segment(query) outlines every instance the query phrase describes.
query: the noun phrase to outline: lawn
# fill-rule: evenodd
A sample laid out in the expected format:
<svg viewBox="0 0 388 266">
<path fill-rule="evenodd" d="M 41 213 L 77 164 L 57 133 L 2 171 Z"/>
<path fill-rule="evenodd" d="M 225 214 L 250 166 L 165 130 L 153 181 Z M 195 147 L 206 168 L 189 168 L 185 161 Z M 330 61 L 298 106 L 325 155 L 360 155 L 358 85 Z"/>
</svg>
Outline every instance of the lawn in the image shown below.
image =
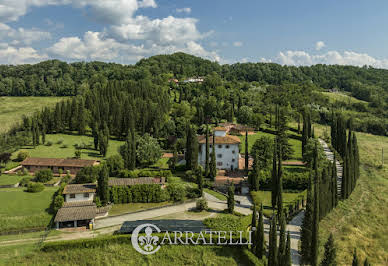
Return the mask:
<svg viewBox="0 0 388 266">
<path fill-rule="evenodd" d="M 362 133 L 357 133 L 358 144 L 360 152 L 361 166 L 360 176 L 355 189 L 348 200 L 340 201 L 338 206 L 320 222 L 320 255 L 323 256 L 323 246 L 330 233 L 332 232 L 337 246 L 337 265 L 350 265 L 352 260 L 352 253 L 354 248 L 357 248 L 357 252 L 362 262 L 367 255 L 369 262 L 373 265 L 388 265 L 388 165 L 388 156 L 384 156 L 384 167 L 381 167 L 381 148 L 388 152 L 388 138 L 386 137 Z M 316 126 L 318 132 L 323 133 L 322 126 Z"/>
<path fill-rule="evenodd" d="M 0 97 L 0 133 L 6 131 L 12 127 L 16 123 L 22 121 L 22 115 L 30 116 L 36 111 L 40 110 L 44 107 L 49 107 L 53 106 L 58 102 L 67 98 L 65 97 Z"/>
<path fill-rule="evenodd" d="M 114 204 L 109 212 L 109 216 L 121 215 L 122 214 L 128 213 L 145 210 L 154 208 L 161 207 L 174 204 L 171 202 L 161 202 L 157 203 L 138 203 L 118 204 Z"/>
<path fill-rule="evenodd" d="M 352 103 L 363 103 L 367 104 L 367 102 L 363 101 L 351 96 L 341 93 L 336 93 L 324 92 L 320 92 L 324 95 L 328 97 L 331 103 L 337 102 Z"/>
<path fill-rule="evenodd" d="M 220 200 L 225 201 L 227 201 L 227 197 L 220 193 L 210 189 L 205 188 L 204 191 L 205 192 L 215 197 Z"/>
<path fill-rule="evenodd" d="M 27 256 L 16 256 L 11 259 L 4 260 L 5 264 L 51 265 L 88 265 L 92 264 L 99 265 L 156 265 L 160 266 L 169 265 L 248 265 L 246 254 L 241 247 L 218 246 L 206 246 L 180 245 L 162 246 L 160 250 L 156 253 L 151 255 L 143 255 L 134 250 L 131 244 L 108 243 L 110 244 L 98 247 L 78 248 L 68 248 L 58 251 L 36 251 Z M 256 265 L 263 265 L 256 259 Z"/>
<path fill-rule="evenodd" d="M 46 210 L 50 205 L 54 192 L 59 188 L 51 187 L 46 187 L 44 191 L 37 193 L 30 193 L 24 192 L 24 188 L 12 188 L 0 189 L 0 233 L 10 231 L 28 229 L 44 229 L 49 223 L 52 216 Z"/>
<path fill-rule="evenodd" d="M 294 152 L 291 157 L 290 161 L 297 160 L 302 160 L 302 158 L 301 141 L 294 139 L 289 138 L 289 143 L 292 147 Z M 267 136 L 271 138 L 272 140 L 275 136 L 275 135 L 259 131 L 259 132 L 256 133 L 252 135 L 248 135 L 248 148 L 249 152 L 250 152 L 253 145 L 257 139 L 263 136 Z M 241 147 L 240 153 L 244 154 L 245 152 L 245 135 L 241 136 L 240 137 L 241 143 L 240 147 Z"/>
<path fill-rule="evenodd" d="M 71 135 L 63 134 L 46 134 L 46 145 L 48 142 L 52 142 L 52 146 L 44 145 L 39 145 L 34 148 L 32 146 L 28 146 L 24 147 L 18 151 L 13 154 L 14 159 L 19 151 L 24 151 L 28 152 L 30 157 L 55 158 L 70 158 L 74 156 L 76 150 L 74 146 L 76 144 L 85 144 L 89 148 L 81 150 L 81 159 L 99 159 L 103 158 L 99 154 L 99 152 L 93 149 L 93 138 L 88 136 Z M 108 148 L 107 157 L 118 153 L 118 149 L 124 142 L 110 139 Z"/>
<path fill-rule="evenodd" d="M 271 202 L 271 191 L 251 191 L 251 195 L 256 206 L 261 206 L 262 203 L 263 205 L 264 211 L 264 215 L 268 217 L 272 216 L 272 211 L 273 213 Z M 303 195 L 304 196 L 306 195 L 306 191 L 302 191 L 304 192 L 296 193 L 285 193 L 284 191 L 282 195 L 283 199 L 283 206 L 285 207 L 289 204 L 294 202 L 299 197 Z"/>
<path fill-rule="evenodd" d="M 19 182 L 26 176 L 13 175 L 3 174 L 4 175 L 0 175 L 0 185 L 13 185 Z"/>
</svg>

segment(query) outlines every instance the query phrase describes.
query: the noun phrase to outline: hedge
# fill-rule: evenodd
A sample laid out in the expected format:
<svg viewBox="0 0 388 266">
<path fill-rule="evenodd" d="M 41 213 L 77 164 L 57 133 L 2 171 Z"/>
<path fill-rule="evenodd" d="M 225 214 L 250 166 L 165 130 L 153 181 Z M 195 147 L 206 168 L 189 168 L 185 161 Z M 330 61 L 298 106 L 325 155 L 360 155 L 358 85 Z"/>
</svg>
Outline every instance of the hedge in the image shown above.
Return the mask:
<svg viewBox="0 0 388 266">
<path fill-rule="evenodd" d="M 172 174 L 170 170 L 161 170 L 157 171 L 147 170 L 120 170 L 117 177 L 122 178 L 128 178 L 147 177 L 167 177 L 167 178 L 172 176 Z"/>
<path fill-rule="evenodd" d="M 283 188 L 285 190 L 297 190 L 299 191 L 307 189 L 309 181 L 309 172 L 301 173 L 293 173 L 285 171 L 284 171 L 282 176 Z M 265 177 L 261 177 L 259 182 L 259 186 L 261 190 L 270 190 L 271 188 L 271 183 L 272 179 L 269 174 L 268 176 L 266 173 Z"/>
<path fill-rule="evenodd" d="M 29 183 L 27 187 L 27 190 L 26 191 L 31 193 L 35 193 L 43 191 L 45 187 L 44 186 L 42 183 Z"/>
</svg>

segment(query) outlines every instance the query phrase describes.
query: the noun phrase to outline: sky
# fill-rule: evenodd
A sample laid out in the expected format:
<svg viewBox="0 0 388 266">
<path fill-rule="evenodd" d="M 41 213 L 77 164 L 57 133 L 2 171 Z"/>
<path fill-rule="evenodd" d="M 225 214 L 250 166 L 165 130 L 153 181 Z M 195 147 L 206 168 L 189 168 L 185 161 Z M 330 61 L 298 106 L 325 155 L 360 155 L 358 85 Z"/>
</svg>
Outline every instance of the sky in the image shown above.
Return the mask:
<svg viewBox="0 0 388 266">
<path fill-rule="evenodd" d="M 99 61 L 132 64 L 143 58 L 159 54 L 168 54 L 176 52 L 184 52 L 225 64 L 240 62 L 273 62 L 286 65 L 339 64 L 360 66 L 369 65 L 379 68 L 388 68 L 388 0 L 327 0 L 323 1 L 301 0 L 233 0 L 54 0 L 0 0 L 0 64 L 14 64 L 35 63 L 50 59 L 60 59 L 68 62 L 83 61 Z"/>
</svg>

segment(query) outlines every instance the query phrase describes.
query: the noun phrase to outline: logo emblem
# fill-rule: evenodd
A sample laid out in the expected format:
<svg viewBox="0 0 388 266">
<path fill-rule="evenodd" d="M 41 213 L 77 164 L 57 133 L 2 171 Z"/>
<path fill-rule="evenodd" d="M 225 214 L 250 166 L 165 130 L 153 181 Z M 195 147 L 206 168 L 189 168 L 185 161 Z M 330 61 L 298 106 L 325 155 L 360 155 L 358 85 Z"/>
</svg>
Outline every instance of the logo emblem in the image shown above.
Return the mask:
<svg viewBox="0 0 388 266">
<path fill-rule="evenodd" d="M 160 233 L 161 231 L 158 227 L 152 224 L 142 224 L 135 228 L 135 229 L 132 234 L 131 239 L 132 245 L 135 249 L 137 251 L 142 254 L 147 255 L 153 254 L 157 252 L 160 248 L 161 247 L 158 243 L 159 237 L 157 236 L 152 236 L 152 232 Z M 140 236 L 138 235 L 142 233 L 143 228 L 146 235 L 144 236 Z"/>
</svg>

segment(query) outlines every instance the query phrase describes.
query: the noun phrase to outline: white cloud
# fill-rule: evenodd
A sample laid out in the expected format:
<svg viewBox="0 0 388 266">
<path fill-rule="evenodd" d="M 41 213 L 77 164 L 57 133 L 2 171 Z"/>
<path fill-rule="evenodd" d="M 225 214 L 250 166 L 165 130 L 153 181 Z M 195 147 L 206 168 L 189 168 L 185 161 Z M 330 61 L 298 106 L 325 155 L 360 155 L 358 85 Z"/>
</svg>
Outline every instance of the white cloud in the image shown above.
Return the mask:
<svg viewBox="0 0 388 266">
<path fill-rule="evenodd" d="M 247 63 L 249 60 L 249 58 L 245 57 L 241 59 L 240 62 L 243 63 Z"/>
<path fill-rule="evenodd" d="M 388 59 L 377 59 L 367 54 L 350 51 L 338 52 L 340 51 L 329 51 L 325 53 L 317 54 L 310 54 L 305 51 L 288 51 L 284 52 L 280 52 L 278 56 L 275 60 L 270 60 L 265 58 L 261 58 L 260 62 L 270 62 L 274 61 L 284 65 L 297 65 L 295 66 L 304 65 L 326 64 L 331 65 L 335 64 L 342 65 L 349 65 L 360 66 L 369 65 L 378 68 L 388 68 Z"/>
<path fill-rule="evenodd" d="M 123 56 L 127 59 L 131 56 L 141 56 L 145 51 L 143 47 L 120 43 L 110 38 L 104 38 L 103 33 L 87 31 L 84 35 L 83 39 L 76 37 L 70 37 L 62 38 L 51 47 L 47 49 L 50 54 L 64 58 L 79 60 L 118 60 Z"/>
<path fill-rule="evenodd" d="M 326 46 L 324 42 L 322 41 L 318 41 L 317 43 L 316 41 L 315 49 L 318 51 L 325 47 Z"/>
<path fill-rule="evenodd" d="M 187 8 L 176 8 L 176 12 L 179 13 L 185 13 L 190 14 L 191 12 L 191 8 L 189 7 L 185 7 Z"/>
<path fill-rule="evenodd" d="M 233 43 L 233 46 L 238 47 L 244 46 L 243 45 L 243 43 L 239 41 L 237 41 Z"/>
<path fill-rule="evenodd" d="M 0 39 L 3 41 L 8 41 L 12 43 L 14 45 L 18 45 L 23 44 L 30 45 L 31 43 L 51 38 L 51 34 L 48 32 L 42 31 L 38 29 L 26 29 L 19 27 L 21 28 L 16 29 L 12 28 L 6 24 L 0 23 Z"/>
<path fill-rule="evenodd" d="M 30 47 L 21 47 L 19 48 L 11 46 L 5 43 L 0 43 L 0 63 L 3 64 L 17 64 L 36 63 L 43 60 L 48 59 L 48 56 L 45 54 L 42 55 L 37 52 L 34 48 Z"/>
</svg>

